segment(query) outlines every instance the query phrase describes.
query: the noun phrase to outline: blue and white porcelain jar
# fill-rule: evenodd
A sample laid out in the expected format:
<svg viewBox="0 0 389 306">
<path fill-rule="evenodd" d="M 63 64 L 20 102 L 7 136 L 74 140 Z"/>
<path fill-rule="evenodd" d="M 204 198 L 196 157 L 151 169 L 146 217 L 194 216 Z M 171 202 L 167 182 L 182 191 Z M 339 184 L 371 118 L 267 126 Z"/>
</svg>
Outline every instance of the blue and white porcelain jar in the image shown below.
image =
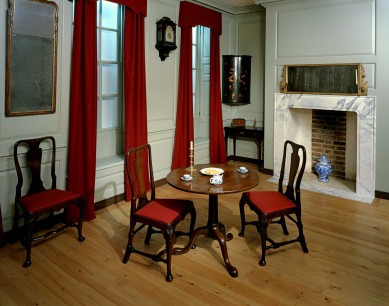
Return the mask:
<svg viewBox="0 0 389 306">
<path fill-rule="evenodd" d="M 322 182 L 327 183 L 329 180 L 329 176 L 332 172 L 332 166 L 329 159 L 326 155 L 322 154 L 318 159 L 317 158 L 318 162 L 315 166 L 315 169 L 319 177 L 318 178 L 319 181 Z"/>
</svg>

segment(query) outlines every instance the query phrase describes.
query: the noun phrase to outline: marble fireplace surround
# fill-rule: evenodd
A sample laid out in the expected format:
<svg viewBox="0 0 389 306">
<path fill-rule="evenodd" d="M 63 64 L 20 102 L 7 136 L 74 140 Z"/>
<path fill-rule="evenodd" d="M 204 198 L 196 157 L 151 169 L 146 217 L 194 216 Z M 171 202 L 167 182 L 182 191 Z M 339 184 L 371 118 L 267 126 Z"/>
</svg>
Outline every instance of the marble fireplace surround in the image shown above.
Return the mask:
<svg viewBox="0 0 389 306">
<path fill-rule="evenodd" d="M 376 138 L 376 98 L 369 96 L 343 96 L 321 95 L 285 94 L 277 93 L 275 97 L 274 156 L 274 176 L 270 179 L 273 181 L 278 181 L 282 158 L 283 144 L 288 139 L 304 145 L 307 152 L 307 159 L 306 173 L 303 179 L 302 188 L 305 189 L 351 199 L 367 203 L 371 203 L 375 195 L 375 160 Z M 341 188 L 325 183 L 318 182 L 315 176 L 311 175 L 311 134 L 310 130 L 312 119 L 312 109 L 342 111 L 355 112 L 357 116 L 356 147 L 356 167 L 355 188 Z"/>
</svg>

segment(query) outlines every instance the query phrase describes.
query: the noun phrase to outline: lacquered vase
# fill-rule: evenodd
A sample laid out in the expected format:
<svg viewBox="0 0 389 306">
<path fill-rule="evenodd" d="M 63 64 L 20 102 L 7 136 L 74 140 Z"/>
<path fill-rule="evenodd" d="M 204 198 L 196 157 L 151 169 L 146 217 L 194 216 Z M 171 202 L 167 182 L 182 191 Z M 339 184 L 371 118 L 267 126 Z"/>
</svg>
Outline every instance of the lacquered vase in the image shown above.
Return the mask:
<svg viewBox="0 0 389 306">
<path fill-rule="evenodd" d="M 326 155 L 322 154 L 317 160 L 319 162 L 315 165 L 315 169 L 318 175 L 318 180 L 321 182 L 327 183 L 329 181 L 329 177 L 332 172 L 332 166 L 329 159 Z"/>
</svg>

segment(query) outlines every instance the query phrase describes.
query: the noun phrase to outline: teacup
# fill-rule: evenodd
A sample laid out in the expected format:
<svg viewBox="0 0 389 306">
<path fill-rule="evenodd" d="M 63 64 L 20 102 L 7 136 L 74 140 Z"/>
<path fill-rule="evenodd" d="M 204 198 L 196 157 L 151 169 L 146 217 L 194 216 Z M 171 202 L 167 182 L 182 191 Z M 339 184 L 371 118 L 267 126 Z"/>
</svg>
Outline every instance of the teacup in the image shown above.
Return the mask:
<svg viewBox="0 0 389 306">
<path fill-rule="evenodd" d="M 191 179 L 191 175 L 187 174 L 184 174 L 182 178 L 184 179 L 182 180 L 190 180 Z"/>
<path fill-rule="evenodd" d="M 218 185 L 222 184 L 223 180 L 223 176 L 221 174 L 217 174 L 213 176 L 210 179 L 210 183 L 214 185 Z"/>
<path fill-rule="evenodd" d="M 247 172 L 247 168 L 242 166 L 243 167 L 239 167 L 238 170 L 238 171 L 242 173 Z"/>
</svg>

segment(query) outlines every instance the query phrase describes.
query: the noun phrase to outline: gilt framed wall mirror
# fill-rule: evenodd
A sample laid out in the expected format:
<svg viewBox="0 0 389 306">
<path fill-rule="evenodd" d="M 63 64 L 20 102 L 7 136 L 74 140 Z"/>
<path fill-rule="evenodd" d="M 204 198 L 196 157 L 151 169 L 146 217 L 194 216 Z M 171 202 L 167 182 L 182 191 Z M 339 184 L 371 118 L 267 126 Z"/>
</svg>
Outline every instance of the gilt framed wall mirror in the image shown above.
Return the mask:
<svg viewBox="0 0 389 306">
<path fill-rule="evenodd" d="M 8 16 L 7 23 L 7 52 L 6 75 L 6 117 L 54 113 L 56 109 L 56 79 L 57 57 L 58 13 L 58 7 L 55 2 L 43 0 L 9 0 Z"/>
<path fill-rule="evenodd" d="M 362 64 L 322 64 L 316 65 L 308 64 L 306 65 L 285 65 L 283 69 L 280 85 L 280 91 L 283 93 L 294 93 L 315 94 L 354 95 L 363 96 L 367 95 L 367 83 L 365 80 L 365 72 Z"/>
</svg>

